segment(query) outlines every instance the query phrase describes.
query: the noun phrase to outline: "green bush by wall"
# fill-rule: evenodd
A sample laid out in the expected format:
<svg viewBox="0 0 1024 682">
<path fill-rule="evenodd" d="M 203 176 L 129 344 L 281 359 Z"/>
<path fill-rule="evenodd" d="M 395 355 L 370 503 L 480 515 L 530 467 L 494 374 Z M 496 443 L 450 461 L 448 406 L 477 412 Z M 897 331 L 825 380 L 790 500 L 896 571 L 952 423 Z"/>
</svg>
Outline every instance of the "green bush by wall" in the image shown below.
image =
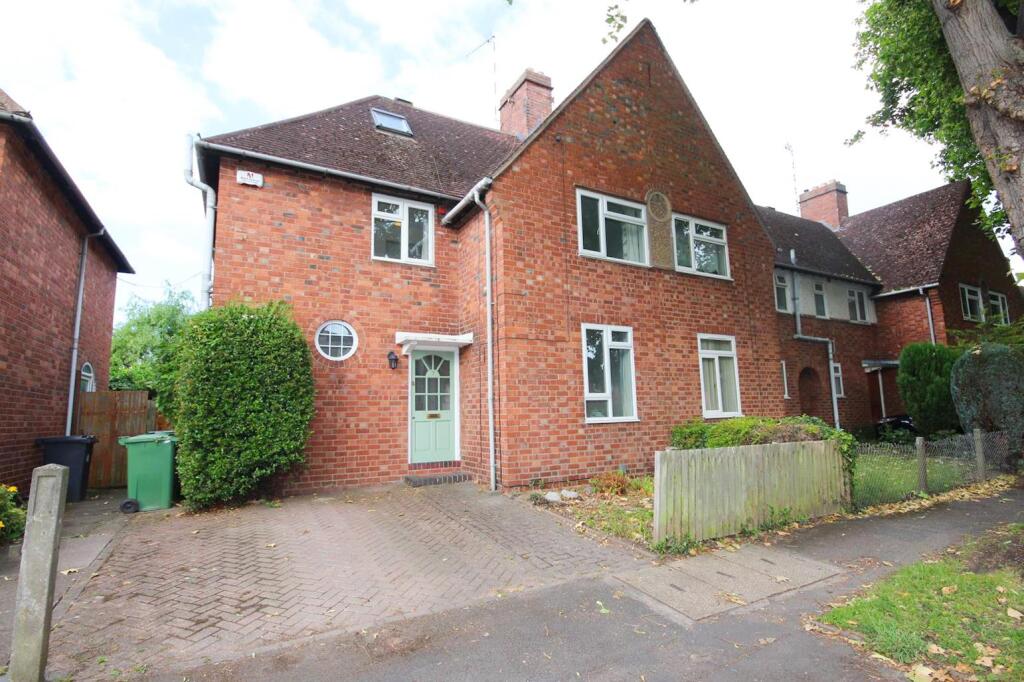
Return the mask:
<svg viewBox="0 0 1024 682">
<path fill-rule="evenodd" d="M 954 365 L 951 374 L 951 391 L 961 424 L 965 430 L 977 428 L 987 431 L 1005 431 L 1008 437 L 1010 447 L 1009 459 L 1002 464 L 1005 469 L 1012 471 L 1016 469 L 1024 450 L 1024 350 L 1003 345 L 986 343 L 966 351 Z"/>
<path fill-rule="evenodd" d="M 804 415 L 797 417 L 772 418 L 764 417 L 740 417 L 711 422 L 695 419 L 673 428 L 671 436 L 671 446 L 680 449 L 714 448 L 773 443 L 827 440 L 832 440 L 837 443 L 844 465 L 844 473 L 852 498 L 853 492 L 853 478 L 856 462 L 856 439 L 847 432 L 830 426 L 819 418 Z"/>
<path fill-rule="evenodd" d="M 961 349 L 930 343 L 914 343 L 905 347 L 900 355 L 897 383 L 903 402 L 917 429 L 925 436 L 938 431 L 959 429 L 960 423 L 950 389 L 950 375 L 953 365 L 962 353 Z"/>
<path fill-rule="evenodd" d="M 278 302 L 256 307 L 234 304 L 207 310 L 192 317 L 176 344 L 175 428 L 179 437 L 178 468 L 183 495 L 188 505 L 197 508 L 245 497 L 271 476 L 301 463 L 314 409 L 314 391 L 309 348 L 298 325 L 292 319 L 288 307 Z"/>
</svg>

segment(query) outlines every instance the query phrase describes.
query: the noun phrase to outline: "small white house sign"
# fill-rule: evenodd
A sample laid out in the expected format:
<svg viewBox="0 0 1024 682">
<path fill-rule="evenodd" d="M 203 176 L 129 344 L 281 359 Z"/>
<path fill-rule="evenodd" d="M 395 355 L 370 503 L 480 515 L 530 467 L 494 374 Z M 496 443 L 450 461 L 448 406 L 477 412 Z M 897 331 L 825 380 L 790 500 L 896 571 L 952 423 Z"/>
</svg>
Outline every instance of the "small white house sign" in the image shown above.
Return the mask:
<svg viewBox="0 0 1024 682">
<path fill-rule="evenodd" d="M 255 186 L 256 187 L 263 187 L 263 175 L 259 173 L 239 169 L 236 173 L 236 179 L 239 184 Z"/>
</svg>

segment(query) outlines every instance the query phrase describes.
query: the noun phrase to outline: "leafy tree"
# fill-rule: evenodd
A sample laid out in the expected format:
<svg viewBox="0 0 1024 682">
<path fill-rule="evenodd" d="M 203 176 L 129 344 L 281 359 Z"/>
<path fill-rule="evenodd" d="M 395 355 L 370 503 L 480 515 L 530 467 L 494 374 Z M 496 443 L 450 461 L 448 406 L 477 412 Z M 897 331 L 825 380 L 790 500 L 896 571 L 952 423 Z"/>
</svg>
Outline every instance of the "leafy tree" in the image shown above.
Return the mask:
<svg viewBox="0 0 1024 682">
<path fill-rule="evenodd" d="M 175 428 L 179 437 L 178 468 L 183 495 L 190 506 L 197 508 L 237 499 L 253 493 L 270 477 L 301 462 L 314 410 L 314 390 L 310 352 L 303 334 L 284 304 L 273 303 L 255 307 L 242 304 L 232 304 L 203 311 L 192 317 L 176 342 L 177 382 L 174 411 Z"/>
<path fill-rule="evenodd" d="M 169 395 L 173 387 L 172 373 L 173 363 L 171 359 L 173 342 L 195 309 L 195 303 L 190 291 L 175 291 L 168 286 L 161 301 L 153 302 L 134 297 L 128 303 L 126 320 L 115 328 L 112 339 L 110 386 L 112 390 L 146 390 L 157 395 L 157 402 L 162 411 L 169 416 Z"/>
<path fill-rule="evenodd" d="M 959 349 L 928 343 L 914 343 L 905 347 L 900 355 L 897 382 L 902 399 L 917 429 L 925 435 L 940 431 L 957 429 L 960 423 L 950 390 L 950 377 L 953 365 L 963 352 Z"/>
</svg>

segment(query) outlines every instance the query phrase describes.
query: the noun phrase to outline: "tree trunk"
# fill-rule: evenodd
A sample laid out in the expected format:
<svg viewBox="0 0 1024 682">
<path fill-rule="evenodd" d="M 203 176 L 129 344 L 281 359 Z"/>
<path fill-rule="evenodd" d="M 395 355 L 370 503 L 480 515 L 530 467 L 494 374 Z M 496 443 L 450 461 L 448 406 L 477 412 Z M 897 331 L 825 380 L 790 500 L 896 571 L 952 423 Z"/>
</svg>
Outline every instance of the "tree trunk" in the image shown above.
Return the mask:
<svg viewBox="0 0 1024 682">
<path fill-rule="evenodd" d="M 1015 245 L 1021 254 L 1024 243 L 1024 186 L 1020 169 L 1024 152 L 1024 44 L 1008 31 L 991 0 L 932 0 L 933 7 L 941 23 L 944 36 L 966 96 L 967 114 L 973 137 L 983 157 L 999 198 L 1008 216 Z"/>
</svg>

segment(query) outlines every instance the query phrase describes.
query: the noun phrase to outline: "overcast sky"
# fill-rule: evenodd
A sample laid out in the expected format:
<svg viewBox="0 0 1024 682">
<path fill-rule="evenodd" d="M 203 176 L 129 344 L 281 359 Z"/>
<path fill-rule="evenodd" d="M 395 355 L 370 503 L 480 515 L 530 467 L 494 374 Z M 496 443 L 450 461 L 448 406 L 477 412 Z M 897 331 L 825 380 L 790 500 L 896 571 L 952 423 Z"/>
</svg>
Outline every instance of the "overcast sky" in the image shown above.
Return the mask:
<svg viewBox="0 0 1024 682">
<path fill-rule="evenodd" d="M 0 33 L 0 86 L 34 115 L 36 122 L 139 274 L 118 277 L 118 319 L 129 297 L 160 298 L 164 281 L 198 294 L 203 224 L 201 195 L 183 181 L 184 135 L 189 132 L 211 135 L 313 111 L 371 94 L 410 98 L 418 107 L 496 127 L 495 100 L 527 66 L 552 76 L 557 105 L 613 47 L 603 43 L 605 2 L 522 0 L 387 0 L 265 0 L 103 0 L 6 2 Z M 884 136 L 872 131 L 853 148 L 843 145 L 875 107 L 875 95 L 865 89 L 866 77 L 854 69 L 855 21 L 863 5 L 856 0 L 741 0 L 661 1 L 619 0 L 633 27 L 643 16 L 650 17 L 754 201 L 795 213 L 795 192 L 836 177 L 847 185 L 851 212 L 859 212 L 940 185 L 944 180 L 931 164 L 936 150 L 897 131 Z"/>
</svg>

